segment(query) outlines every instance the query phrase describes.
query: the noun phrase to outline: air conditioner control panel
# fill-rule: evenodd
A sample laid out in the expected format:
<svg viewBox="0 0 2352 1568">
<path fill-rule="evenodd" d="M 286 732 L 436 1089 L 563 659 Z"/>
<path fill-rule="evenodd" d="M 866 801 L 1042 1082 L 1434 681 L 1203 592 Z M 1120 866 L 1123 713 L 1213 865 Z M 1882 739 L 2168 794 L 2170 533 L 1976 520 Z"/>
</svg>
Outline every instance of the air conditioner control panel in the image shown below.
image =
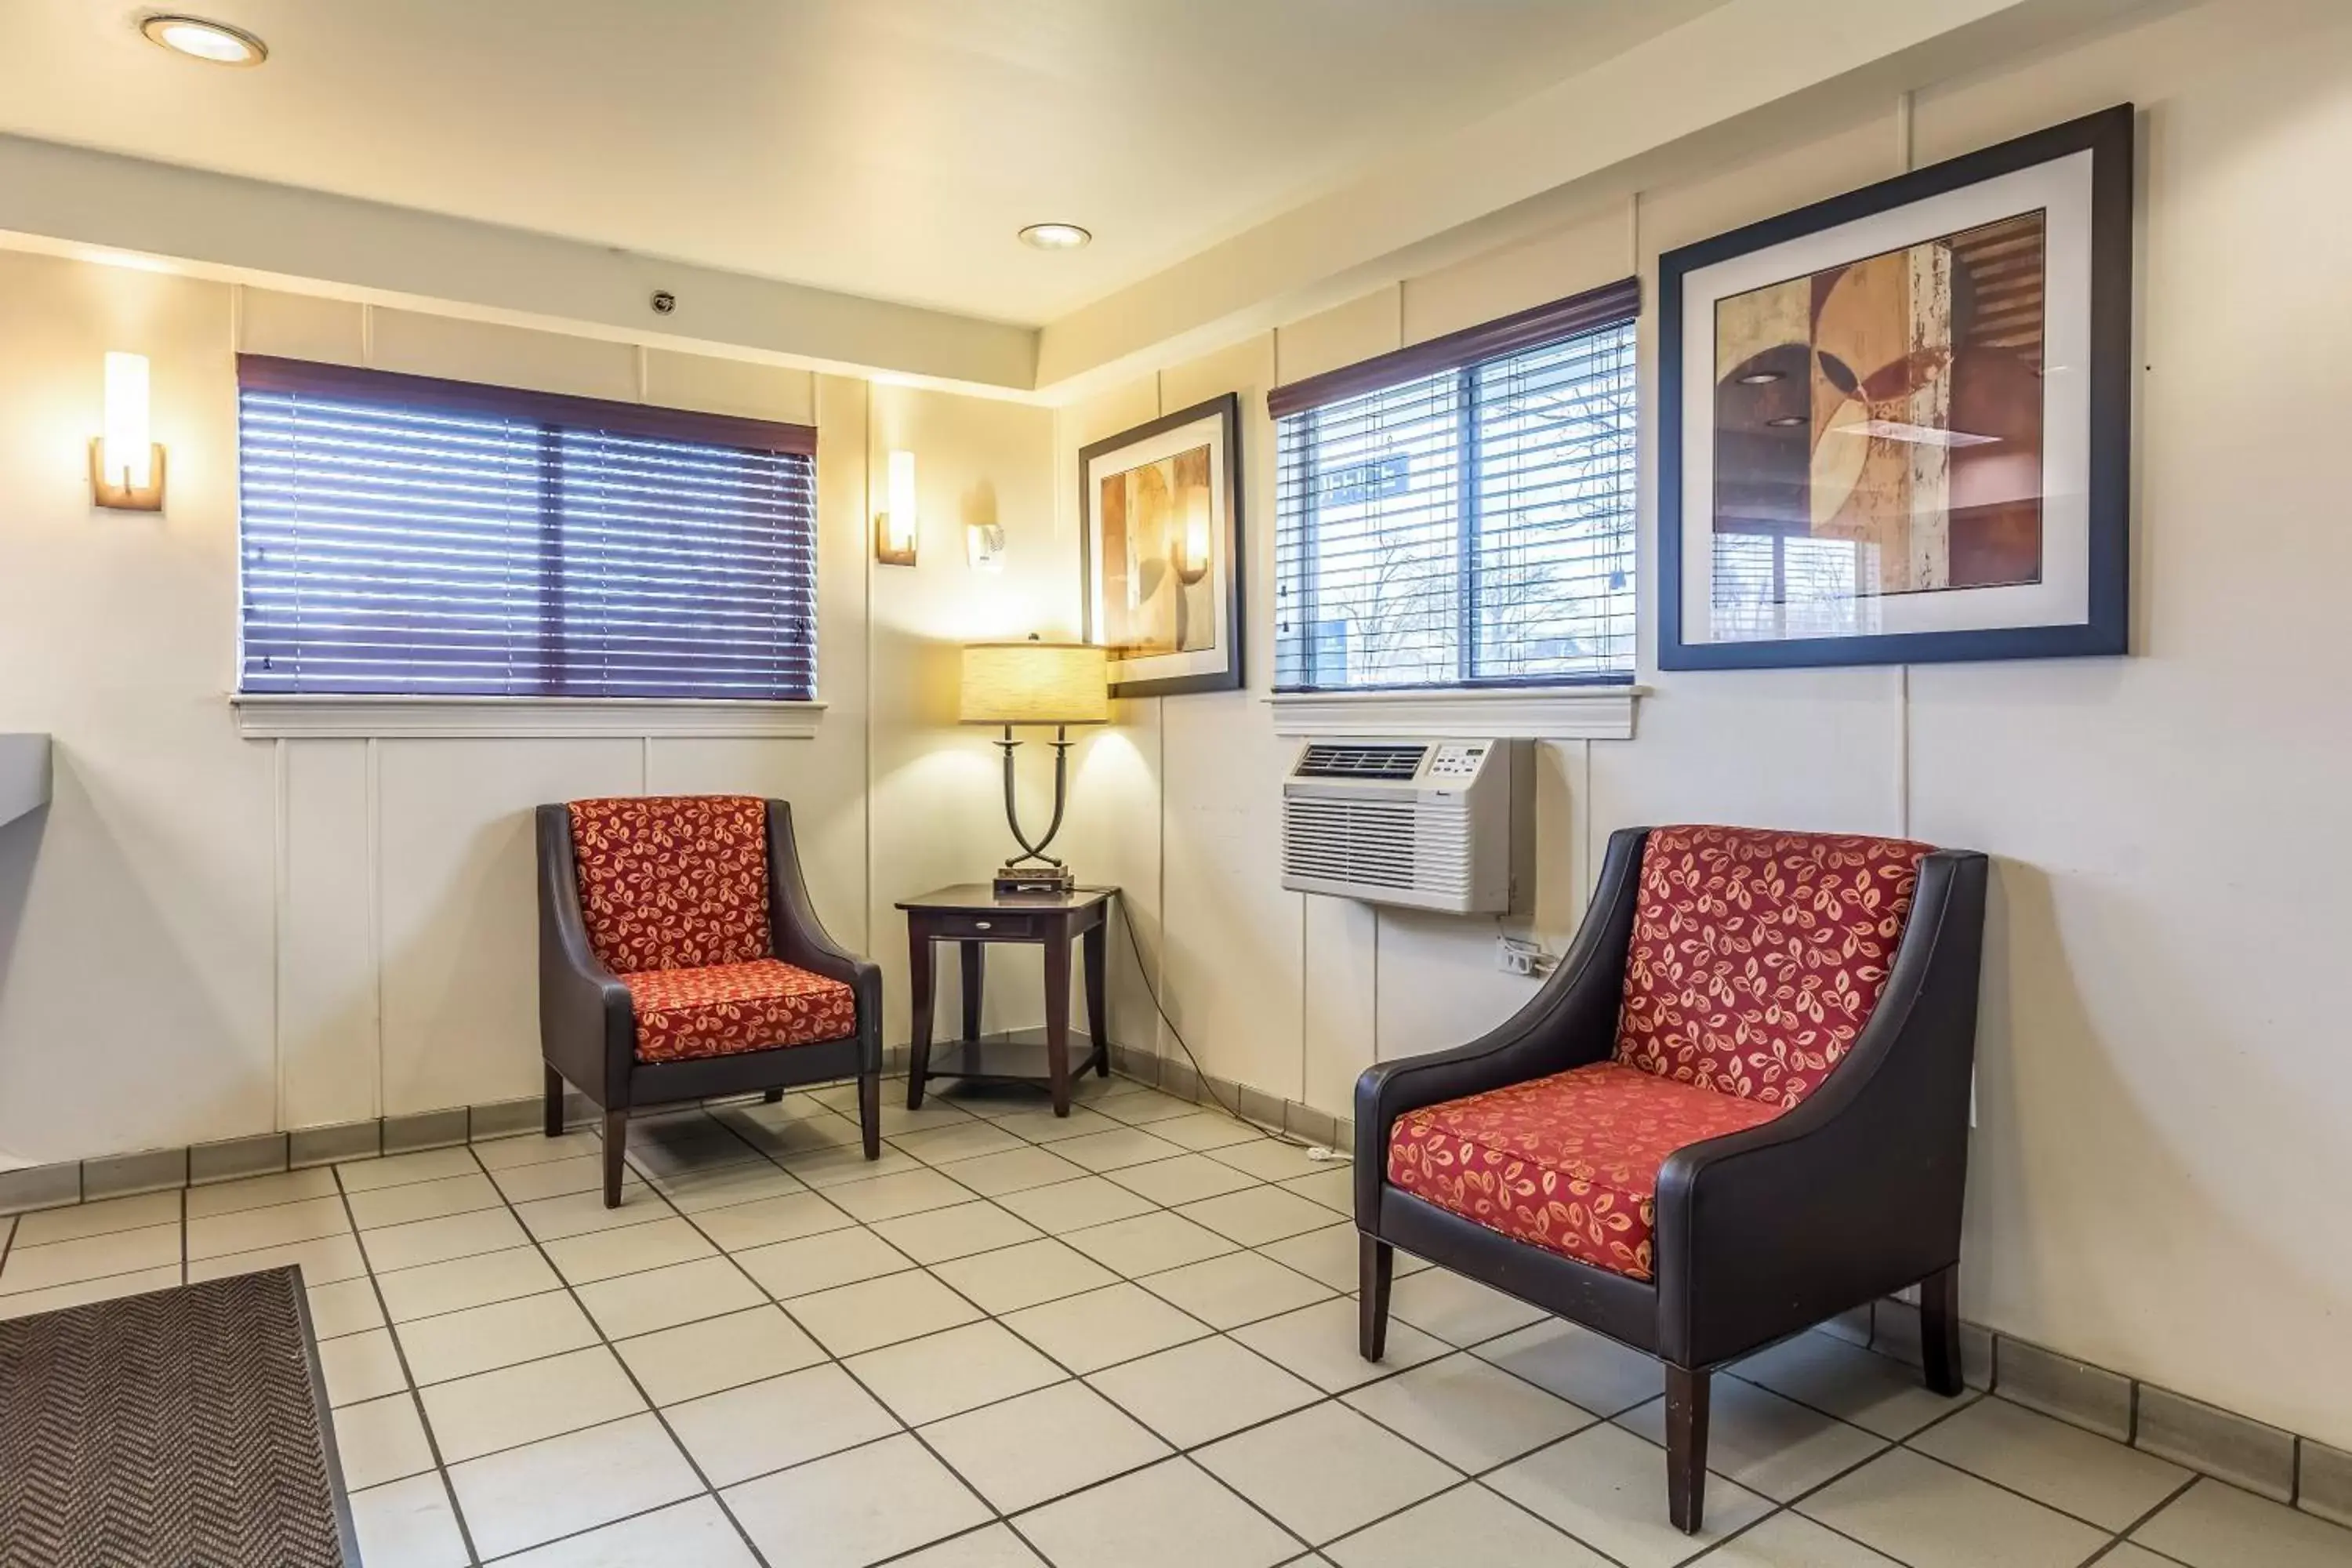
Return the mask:
<svg viewBox="0 0 2352 1568">
<path fill-rule="evenodd" d="M 1475 777 L 1487 751 L 1487 744 L 1482 742 L 1474 744 L 1443 744 L 1437 748 L 1425 771 L 1424 777 L 1430 782 L 1465 782 Z"/>
</svg>

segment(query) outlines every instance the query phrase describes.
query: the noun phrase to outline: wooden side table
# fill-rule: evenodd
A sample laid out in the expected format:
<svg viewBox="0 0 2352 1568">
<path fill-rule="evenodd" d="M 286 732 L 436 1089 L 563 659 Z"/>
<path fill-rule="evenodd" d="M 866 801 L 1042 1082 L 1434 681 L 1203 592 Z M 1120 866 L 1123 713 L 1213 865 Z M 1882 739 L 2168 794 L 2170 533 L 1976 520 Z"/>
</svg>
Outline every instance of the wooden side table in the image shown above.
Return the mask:
<svg viewBox="0 0 2352 1568">
<path fill-rule="evenodd" d="M 1109 1075 L 1105 964 L 1108 911 L 1117 888 L 1087 888 L 1052 895 L 998 895 L 988 883 L 947 888 L 897 904 L 907 914 L 911 949 L 912 1027 L 907 1106 L 919 1109 L 929 1076 L 952 1076 L 982 1081 L 1027 1083 L 1049 1088 L 1056 1116 L 1069 1113 L 1072 1072 L 1068 1047 L 1072 940 L 1082 938 L 1092 1052 L 1077 1068 Z M 1042 944 L 1045 955 L 1045 1039 L 1039 1042 L 980 1037 L 985 946 L 992 942 Z M 936 943 L 950 941 L 960 946 L 962 979 L 962 1037 L 932 1056 Z"/>
</svg>

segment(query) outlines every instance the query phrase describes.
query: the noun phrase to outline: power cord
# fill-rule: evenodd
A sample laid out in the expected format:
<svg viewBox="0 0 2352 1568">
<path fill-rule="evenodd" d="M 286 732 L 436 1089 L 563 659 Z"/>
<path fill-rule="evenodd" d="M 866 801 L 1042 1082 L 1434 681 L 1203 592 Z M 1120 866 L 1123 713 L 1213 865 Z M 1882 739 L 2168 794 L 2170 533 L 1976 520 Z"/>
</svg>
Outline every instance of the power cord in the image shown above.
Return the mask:
<svg viewBox="0 0 2352 1568">
<path fill-rule="evenodd" d="M 1139 973 L 1139 977 L 1158 1016 L 1189 1063 L 1202 1091 L 1215 1106 L 1232 1115 L 1236 1121 L 1254 1125 L 1236 1104 L 1228 1104 L 1217 1095 L 1212 1080 L 1184 1038 L 1181 1029 L 1166 1009 L 1153 983 L 1137 932 L 1123 899 L 1113 900 Z M 1291 1134 L 1286 1130 L 1274 1130 L 1273 1135 L 1281 1142 L 1305 1150 L 1311 1162 L 1339 1163 L 1351 1160 L 1351 1153 L 1310 1142 Z"/>
</svg>

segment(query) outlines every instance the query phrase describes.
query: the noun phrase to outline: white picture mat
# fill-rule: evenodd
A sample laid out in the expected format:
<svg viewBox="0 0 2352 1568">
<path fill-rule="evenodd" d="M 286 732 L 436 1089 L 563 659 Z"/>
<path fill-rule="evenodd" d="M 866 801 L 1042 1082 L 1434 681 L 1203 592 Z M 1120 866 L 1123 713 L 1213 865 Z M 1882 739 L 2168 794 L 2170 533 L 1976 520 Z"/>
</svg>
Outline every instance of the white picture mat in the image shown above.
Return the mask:
<svg viewBox="0 0 2352 1568">
<path fill-rule="evenodd" d="M 1213 525 L 1210 583 L 1213 619 L 1212 645 L 1207 648 L 1138 657 L 1115 656 L 1108 677 L 1113 683 L 1223 672 L 1228 665 L 1232 629 L 1228 624 L 1234 568 L 1229 463 L 1223 415 L 1214 413 L 1089 460 L 1084 478 L 1087 489 L 1089 636 L 1101 641 L 1107 623 L 1104 552 L 1099 508 L 1102 479 L 1204 446 L 1209 448 Z"/>
<path fill-rule="evenodd" d="M 1685 643 L 1777 640 L 1768 637 L 1717 637 L 1714 631 L 1714 409 L 1717 304 L 1727 297 L 2040 209 L 2046 215 L 2043 415 L 2042 580 L 2034 584 L 1871 596 L 1873 633 L 1900 634 L 2083 624 L 2089 619 L 2088 553 L 2093 153 L 2085 151 L 1696 269 L 1685 277 L 1683 300 L 1682 624 Z"/>
</svg>

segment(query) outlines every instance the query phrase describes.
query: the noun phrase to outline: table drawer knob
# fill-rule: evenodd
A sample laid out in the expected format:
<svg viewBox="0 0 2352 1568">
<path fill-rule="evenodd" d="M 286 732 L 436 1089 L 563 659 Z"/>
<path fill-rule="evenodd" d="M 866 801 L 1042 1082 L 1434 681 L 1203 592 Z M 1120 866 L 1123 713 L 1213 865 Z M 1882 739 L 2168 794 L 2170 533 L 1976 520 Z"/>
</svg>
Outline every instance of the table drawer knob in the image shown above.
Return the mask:
<svg viewBox="0 0 2352 1568">
<path fill-rule="evenodd" d="M 986 921 L 977 921 L 975 924 L 975 929 L 984 931 L 992 929 L 992 922 Z"/>
</svg>

